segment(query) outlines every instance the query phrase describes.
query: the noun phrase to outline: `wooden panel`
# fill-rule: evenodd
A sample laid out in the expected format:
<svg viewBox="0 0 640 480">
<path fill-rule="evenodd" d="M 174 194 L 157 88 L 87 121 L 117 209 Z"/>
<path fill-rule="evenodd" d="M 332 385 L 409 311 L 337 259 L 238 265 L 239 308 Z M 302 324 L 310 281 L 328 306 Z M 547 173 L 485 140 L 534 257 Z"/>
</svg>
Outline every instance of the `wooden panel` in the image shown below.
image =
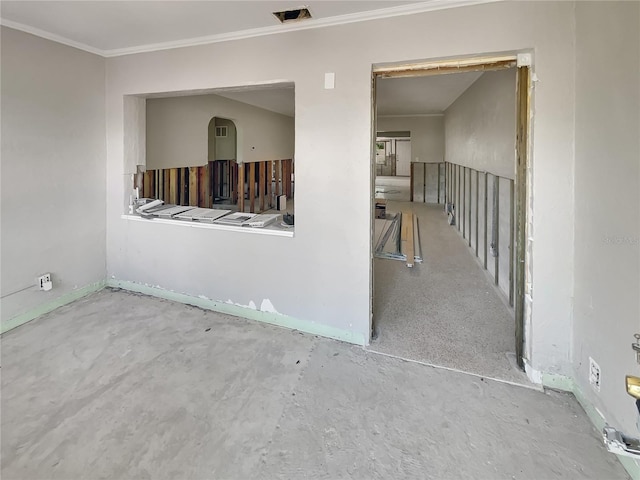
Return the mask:
<svg viewBox="0 0 640 480">
<path fill-rule="evenodd" d="M 179 190 L 178 177 L 178 168 L 170 168 L 169 171 L 169 203 L 175 204 L 179 204 L 178 188 Z"/>
<path fill-rule="evenodd" d="M 248 177 L 249 189 L 249 195 L 250 213 L 255 213 L 255 183 L 256 175 L 255 162 L 251 162 L 249 165 L 249 173 Z"/>
<path fill-rule="evenodd" d="M 238 164 L 237 175 L 238 179 L 237 182 L 237 190 L 238 200 L 237 198 L 238 209 L 240 212 L 244 212 L 245 206 L 245 164 Z"/>
<path fill-rule="evenodd" d="M 154 170 L 148 170 L 144 173 L 143 184 L 143 197 L 148 198 L 154 198 Z"/>
<path fill-rule="evenodd" d="M 181 201 L 181 205 L 189 205 L 189 167 L 182 167 L 180 174 L 180 182 L 181 190 L 180 195 Z"/>
<path fill-rule="evenodd" d="M 169 169 L 163 169 L 163 199 L 165 203 L 170 203 L 170 198 L 169 194 L 170 190 L 170 173 Z"/>
<path fill-rule="evenodd" d="M 281 195 L 282 193 L 280 179 L 281 181 L 281 162 L 282 161 L 278 160 L 274 162 L 275 164 L 275 195 L 276 197 Z"/>
<path fill-rule="evenodd" d="M 198 206 L 199 204 L 198 193 L 199 195 L 199 184 L 198 167 L 189 167 L 189 206 Z"/>
<path fill-rule="evenodd" d="M 288 159 L 283 161 L 283 176 L 285 192 L 287 198 L 291 198 L 292 194 L 292 189 L 291 180 L 292 168 L 291 161 L 292 160 Z M 285 172 L 285 168 L 286 170 L 286 175 Z"/>
<path fill-rule="evenodd" d="M 265 204 L 266 182 L 266 162 L 262 161 L 263 162 L 259 162 L 259 208 L 261 212 L 265 210 Z"/>
<path fill-rule="evenodd" d="M 198 206 L 207 208 L 210 207 L 209 170 L 208 166 L 198 167 Z"/>
<path fill-rule="evenodd" d="M 269 160 L 266 164 L 266 188 L 267 204 L 268 208 L 272 208 L 273 206 L 272 190 L 273 170 L 273 162 Z"/>
<path fill-rule="evenodd" d="M 232 161 L 230 170 L 231 170 L 230 180 L 231 198 L 231 202 L 235 204 L 238 200 L 238 194 L 237 190 L 238 186 L 238 164 L 234 161 Z"/>
</svg>

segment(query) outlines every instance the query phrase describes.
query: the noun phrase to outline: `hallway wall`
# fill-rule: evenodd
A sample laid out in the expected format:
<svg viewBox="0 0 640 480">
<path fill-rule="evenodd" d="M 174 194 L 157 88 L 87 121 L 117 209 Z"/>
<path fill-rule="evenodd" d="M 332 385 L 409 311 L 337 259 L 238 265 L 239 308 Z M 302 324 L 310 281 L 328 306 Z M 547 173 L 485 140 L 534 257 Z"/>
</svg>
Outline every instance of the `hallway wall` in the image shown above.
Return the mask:
<svg viewBox="0 0 640 480">
<path fill-rule="evenodd" d="M 446 161 L 473 168 L 511 179 L 515 178 L 516 90 L 516 68 L 486 72 L 467 89 L 445 112 L 444 121 L 445 153 Z"/>
<path fill-rule="evenodd" d="M 450 198 L 456 209 L 456 228 L 476 254 L 481 265 L 486 265 L 488 272 L 508 299 L 515 286 L 510 279 L 515 251 L 512 247 L 512 226 L 515 214 L 511 188 L 515 177 L 516 89 L 516 68 L 486 72 L 467 89 L 444 113 L 445 160 L 453 165 L 452 177 L 448 183 L 451 190 Z M 485 221 L 485 200 L 488 220 Z"/>
</svg>

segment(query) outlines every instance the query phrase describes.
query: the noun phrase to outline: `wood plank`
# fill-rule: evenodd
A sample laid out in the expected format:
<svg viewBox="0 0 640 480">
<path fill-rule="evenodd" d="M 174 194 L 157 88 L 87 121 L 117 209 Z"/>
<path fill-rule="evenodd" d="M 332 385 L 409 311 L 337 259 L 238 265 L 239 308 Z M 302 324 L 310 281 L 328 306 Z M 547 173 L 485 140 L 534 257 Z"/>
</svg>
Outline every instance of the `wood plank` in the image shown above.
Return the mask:
<svg viewBox="0 0 640 480">
<path fill-rule="evenodd" d="M 198 167 L 189 167 L 189 205 L 198 207 L 199 182 L 198 171 Z"/>
<path fill-rule="evenodd" d="M 411 213 L 402 212 L 402 231 L 405 243 L 406 266 L 410 268 L 414 266 L 415 259 L 414 248 L 414 239 L 413 216 Z"/>
<path fill-rule="evenodd" d="M 143 187 L 142 196 L 145 198 L 152 198 L 153 194 L 153 171 L 149 170 L 144 172 L 143 179 Z"/>
<path fill-rule="evenodd" d="M 288 199 L 288 185 L 290 178 L 288 175 L 288 160 L 282 160 L 282 194 L 286 196 Z"/>
<path fill-rule="evenodd" d="M 163 169 L 163 189 L 164 197 L 163 199 L 165 203 L 170 203 L 170 170 L 168 169 Z"/>
<path fill-rule="evenodd" d="M 275 192 L 274 192 L 276 197 L 281 195 L 281 176 L 280 171 L 281 173 L 281 162 L 282 161 L 278 160 L 274 162 L 275 164 Z"/>
<path fill-rule="evenodd" d="M 208 164 L 204 166 L 198 167 L 198 206 L 201 207 L 208 208 L 210 205 L 210 190 L 209 169 Z"/>
<path fill-rule="evenodd" d="M 286 168 L 285 185 L 286 191 L 286 195 L 288 199 L 291 198 L 292 194 L 291 182 L 292 170 L 292 162 L 289 158 L 285 162 Z"/>
<path fill-rule="evenodd" d="M 238 188 L 238 165 L 235 161 L 231 161 L 230 164 L 231 175 L 230 175 L 231 203 L 237 203 L 238 197 L 237 186 Z"/>
<path fill-rule="evenodd" d="M 255 187 L 256 173 L 255 162 L 251 162 L 249 165 L 249 176 L 248 174 L 249 191 L 250 213 L 255 213 Z"/>
<path fill-rule="evenodd" d="M 245 164 L 238 164 L 237 175 L 238 179 L 237 184 L 237 195 L 238 195 L 237 199 L 238 209 L 240 212 L 244 212 L 245 204 Z"/>
<path fill-rule="evenodd" d="M 157 196 L 155 197 L 158 199 L 164 200 L 164 178 L 163 171 L 164 170 L 160 169 L 156 171 L 156 185 L 157 183 L 156 192 Z"/>
<path fill-rule="evenodd" d="M 273 177 L 273 161 L 266 161 L 266 190 L 267 202 L 268 208 L 272 208 L 273 206 L 272 185 Z"/>
<path fill-rule="evenodd" d="M 178 181 L 178 168 L 170 168 L 169 171 L 169 203 L 175 204 L 179 204 L 178 189 L 179 188 Z"/>
<path fill-rule="evenodd" d="M 262 160 L 259 164 L 259 180 L 258 184 L 259 190 L 259 206 L 260 212 L 265 211 L 265 204 L 266 182 L 266 162 Z"/>
<path fill-rule="evenodd" d="M 190 205 L 189 190 L 189 168 L 184 166 L 181 170 L 181 205 Z"/>
</svg>

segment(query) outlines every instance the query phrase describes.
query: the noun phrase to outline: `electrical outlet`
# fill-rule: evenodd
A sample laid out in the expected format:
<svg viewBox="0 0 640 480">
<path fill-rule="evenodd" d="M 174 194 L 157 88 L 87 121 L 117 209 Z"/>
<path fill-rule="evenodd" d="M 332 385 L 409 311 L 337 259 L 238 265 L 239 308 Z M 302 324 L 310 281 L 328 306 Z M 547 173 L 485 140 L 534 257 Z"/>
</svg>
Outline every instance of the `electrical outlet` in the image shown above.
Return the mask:
<svg viewBox="0 0 640 480">
<path fill-rule="evenodd" d="M 601 373 L 599 365 L 589 356 L 589 381 L 591 385 L 596 391 L 600 392 L 601 378 Z"/>
<path fill-rule="evenodd" d="M 46 291 L 51 290 L 52 286 L 51 275 L 50 273 L 46 273 L 38 278 L 37 280 L 37 284 L 40 290 L 44 290 Z"/>
</svg>

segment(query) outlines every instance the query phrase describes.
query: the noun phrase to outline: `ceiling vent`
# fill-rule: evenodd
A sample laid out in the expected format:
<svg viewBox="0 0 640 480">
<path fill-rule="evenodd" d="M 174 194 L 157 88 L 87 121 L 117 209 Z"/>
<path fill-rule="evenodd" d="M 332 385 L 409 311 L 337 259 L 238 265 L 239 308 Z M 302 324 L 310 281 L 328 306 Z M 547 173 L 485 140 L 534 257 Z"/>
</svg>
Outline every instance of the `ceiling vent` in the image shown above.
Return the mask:
<svg viewBox="0 0 640 480">
<path fill-rule="evenodd" d="M 278 12 L 273 12 L 273 15 L 282 23 L 286 23 L 294 21 L 309 19 L 311 18 L 311 13 L 307 7 L 301 7 L 301 8 L 289 10 Z"/>
</svg>

